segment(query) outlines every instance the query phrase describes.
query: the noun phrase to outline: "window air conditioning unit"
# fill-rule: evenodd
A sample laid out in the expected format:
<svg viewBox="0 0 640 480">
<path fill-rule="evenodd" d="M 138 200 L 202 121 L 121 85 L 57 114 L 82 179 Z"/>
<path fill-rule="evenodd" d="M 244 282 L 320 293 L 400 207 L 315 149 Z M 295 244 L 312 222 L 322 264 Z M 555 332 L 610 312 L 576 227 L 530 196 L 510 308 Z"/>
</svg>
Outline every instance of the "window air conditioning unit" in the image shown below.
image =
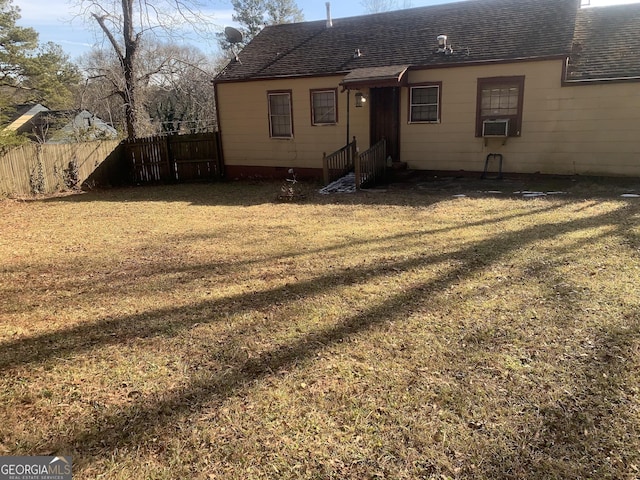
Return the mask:
<svg viewBox="0 0 640 480">
<path fill-rule="evenodd" d="M 491 120 L 483 120 L 482 135 L 484 137 L 507 137 L 509 134 L 509 119 L 495 119 Z"/>
</svg>

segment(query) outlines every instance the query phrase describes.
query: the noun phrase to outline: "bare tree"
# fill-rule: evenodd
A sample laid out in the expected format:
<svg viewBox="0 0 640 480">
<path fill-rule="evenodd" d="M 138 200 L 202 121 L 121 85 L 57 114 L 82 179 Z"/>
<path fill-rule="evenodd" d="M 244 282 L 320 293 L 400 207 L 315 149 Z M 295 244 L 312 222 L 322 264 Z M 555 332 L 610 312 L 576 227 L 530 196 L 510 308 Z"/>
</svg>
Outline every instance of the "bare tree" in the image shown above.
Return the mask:
<svg viewBox="0 0 640 480">
<path fill-rule="evenodd" d="M 146 113 L 140 97 L 140 89 L 145 81 L 150 81 L 153 72 L 140 73 L 140 54 L 142 39 L 148 36 L 171 38 L 184 32 L 183 27 L 187 24 L 194 32 L 201 32 L 211 24 L 210 20 L 198 12 L 198 5 L 191 0 L 76 0 L 79 14 L 83 18 L 93 20 L 106 39 L 118 63 L 122 79 L 121 82 L 111 81 L 124 104 L 126 134 L 128 138 L 134 138 L 143 133 L 146 120 Z"/>
<path fill-rule="evenodd" d="M 85 82 L 78 90 L 76 96 L 76 107 L 89 110 L 115 127 L 119 131 L 123 133 L 126 129 L 126 124 L 122 98 L 119 92 L 125 88 L 121 67 L 117 58 L 112 50 L 95 48 L 80 58 L 78 63 L 87 76 Z"/>
<path fill-rule="evenodd" d="M 409 8 L 413 6 L 411 0 L 404 0 L 401 3 L 397 0 L 364 0 L 360 3 L 365 9 L 365 13 L 379 13 L 398 9 L 403 8 Z"/>
<path fill-rule="evenodd" d="M 219 68 L 219 62 L 205 55 L 195 47 L 168 42 L 162 42 L 151 39 L 141 43 L 137 56 L 136 87 L 137 100 L 141 110 L 138 119 L 138 135 L 148 135 L 164 132 L 180 133 L 210 131 L 215 129 L 215 108 L 214 93 L 211 82 Z M 89 76 L 89 81 L 79 94 L 80 108 L 87 108 L 112 124 L 126 128 L 126 118 L 119 93 L 125 88 L 121 67 L 117 57 L 112 50 L 95 49 L 80 59 L 80 64 Z"/>
<path fill-rule="evenodd" d="M 219 68 L 216 61 L 206 56 L 195 47 L 168 44 L 159 46 L 153 50 L 164 57 L 172 59 L 170 67 L 171 73 L 155 77 L 149 84 L 146 97 L 148 108 L 154 123 L 159 127 L 160 131 L 168 133 L 197 133 L 213 131 L 217 128 L 215 110 L 215 97 L 211 82 Z"/>
</svg>

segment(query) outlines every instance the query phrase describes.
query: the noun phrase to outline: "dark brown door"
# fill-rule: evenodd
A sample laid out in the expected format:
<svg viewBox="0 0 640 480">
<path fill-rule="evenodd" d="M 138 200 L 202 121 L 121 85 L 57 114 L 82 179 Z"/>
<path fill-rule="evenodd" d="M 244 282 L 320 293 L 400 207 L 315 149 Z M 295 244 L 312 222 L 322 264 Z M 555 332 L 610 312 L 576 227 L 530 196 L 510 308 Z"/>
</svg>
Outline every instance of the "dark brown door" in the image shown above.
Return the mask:
<svg viewBox="0 0 640 480">
<path fill-rule="evenodd" d="M 393 161 L 400 161 L 399 134 L 399 101 L 400 91 L 398 87 L 388 87 L 384 88 L 370 88 L 370 101 L 371 117 L 370 121 L 371 129 L 371 145 L 373 145 L 383 138 L 387 139 L 387 155 L 391 157 Z"/>
</svg>

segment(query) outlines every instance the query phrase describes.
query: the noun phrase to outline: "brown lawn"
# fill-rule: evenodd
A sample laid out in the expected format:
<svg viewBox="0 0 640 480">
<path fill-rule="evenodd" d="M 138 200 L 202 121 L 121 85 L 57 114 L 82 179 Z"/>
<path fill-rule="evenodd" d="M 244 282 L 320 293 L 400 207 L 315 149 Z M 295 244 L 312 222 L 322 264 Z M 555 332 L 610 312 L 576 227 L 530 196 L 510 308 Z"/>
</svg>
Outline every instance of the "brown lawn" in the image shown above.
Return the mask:
<svg viewBox="0 0 640 480">
<path fill-rule="evenodd" d="M 277 203 L 279 184 L 264 182 L 125 189 L 30 201 L 2 200 L 0 208 L 0 455 L 73 455 L 74 479 L 519 479 L 640 478 L 640 198 L 621 198 L 628 185 L 583 182 L 539 185 L 532 189 L 566 188 L 567 193 L 532 199 L 511 193 L 527 184 L 461 182 L 440 180 L 352 195 L 322 196 L 303 183 L 307 198 L 297 203 Z M 504 193 L 483 193 L 499 187 Z"/>
</svg>

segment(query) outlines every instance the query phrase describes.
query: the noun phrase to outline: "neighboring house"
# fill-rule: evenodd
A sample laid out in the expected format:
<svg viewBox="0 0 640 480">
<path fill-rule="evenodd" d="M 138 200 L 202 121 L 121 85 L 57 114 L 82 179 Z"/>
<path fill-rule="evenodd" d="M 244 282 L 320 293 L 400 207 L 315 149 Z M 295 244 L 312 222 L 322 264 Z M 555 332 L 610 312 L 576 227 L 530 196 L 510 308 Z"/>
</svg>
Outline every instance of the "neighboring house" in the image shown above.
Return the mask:
<svg viewBox="0 0 640 480">
<path fill-rule="evenodd" d="M 42 143 L 68 143 L 101 139 L 115 139 L 118 135 L 117 131 L 111 126 L 96 116 L 86 110 L 59 110 L 53 111 L 39 104 L 34 105 L 18 105 L 5 128 L 26 135 L 34 141 Z"/>
<path fill-rule="evenodd" d="M 229 176 L 274 175 L 295 167 L 300 174 L 321 176 L 322 156 L 342 147 L 354 135 L 361 151 L 385 137 L 391 159 L 406 162 L 410 168 L 423 170 L 481 172 L 488 153 L 502 153 L 506 172 L 558 174 L 640 175 L 640 4 L 581 9 L 579 0 L 474 0 L 363 16 L 266 27 L 217 77 L 215 83 L 219 121 L 226 171 Z"/>
<path fill-rule="evenodd" d="M 49 111 L 48 108 L 40 104 L 22 104 L 9 108 L 7 112 L 3 112 L 6 117 L 2 119 L 7 121 L 3 129 L 14 131 L 21 131 L 29 121 L 31 121 L 38 113 Z"/>
</svg>

